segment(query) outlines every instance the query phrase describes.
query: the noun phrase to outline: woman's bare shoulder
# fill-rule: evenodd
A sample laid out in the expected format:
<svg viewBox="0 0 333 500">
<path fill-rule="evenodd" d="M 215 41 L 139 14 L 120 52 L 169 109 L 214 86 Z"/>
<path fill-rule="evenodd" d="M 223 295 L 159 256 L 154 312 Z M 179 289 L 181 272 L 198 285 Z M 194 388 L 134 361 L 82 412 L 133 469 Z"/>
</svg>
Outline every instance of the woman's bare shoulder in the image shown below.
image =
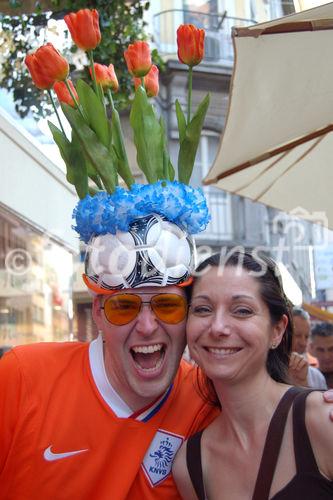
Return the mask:
<svg viewBox="0 0 333 500">
<path fill-rule="evenodd" d="M 180 448 L 174 460 L 172 470 L 172 474 L 178 490 L 182 498 L 188 500 L 197 500 L 197 496 L 193 487 L 191 479 L 188 471 L 186 459 L 187 441 L 185 441 Z"/>
</svg>

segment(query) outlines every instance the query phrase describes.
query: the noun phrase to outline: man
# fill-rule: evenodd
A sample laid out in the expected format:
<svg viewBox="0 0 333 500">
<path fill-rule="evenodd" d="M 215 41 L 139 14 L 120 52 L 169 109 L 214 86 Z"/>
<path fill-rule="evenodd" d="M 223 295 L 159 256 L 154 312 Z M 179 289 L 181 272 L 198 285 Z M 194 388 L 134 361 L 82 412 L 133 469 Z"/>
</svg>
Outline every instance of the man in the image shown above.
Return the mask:
<svg viewBox="0 0 333 500">
<path fill-rule="evenodd" d="M 319 370 L 321 371 L 325 378 L 328 388 L 333 388 L 333 324 L 329 323 L 323 323 L 315 326 L 312 330 L 311 335 L 310 350 L 313 355 L 318 359 L 319 366 Z"/>
<path fill-rule="evenodd" d="M 173 458 L 184 439 L 206 425 L 216 416 L 216 412 L 203 401 L 195 390 L 196 370 L 181 359 L 185 346 L 185 327 L 187 311 L 186 286 L 190 281 L 188 266 L 191 253 L 186 251 L 182 258 L 186 265 L 179 265 L 173 268 L 172 275 L 152 265 L 144 246 L 128 252 L 129 256 L 136 252 L 136 258 L 128 260 L 135 268 L 125 269 L 126 250 L 118 253 L 119 265 L 114 251 L 120 236 L 102 235 L 91 242 L 86 259 L 86 272 L 84 280 L 93 295 L 93 318 L 100 332 L 99 337 L 89 344 L 75 343 L 39 344 L 17 347 L 3 357 L 0 366 L 0 499 L 43 498 L 80 500 L 133 499 L 177 499 L 179 496 L 170 473 Z M 142 241 L 148 223 L 145 217 L 135 222 L 130 232 L 134 239 Z M 176 254 L 174 237 L 164 241 L 165 248 L 171 240 L 170 258 Z M 150 262 L 149 269 L 144 269 L 143 262 Z M 125 286 L 130 278 L 132 287 Z M 157 221 L 150 220 L 150 228 Z"/>
<path fill-rule="evenodd" d="M 299 385 L 304 385 L 312 388 L 323 389 L 327 389 L 325 379 L 318 369 L 313 366 L 311 366 L 307 351 L 311 328 L 310 320 L 310 316 L 304 309 L 295 307 L 293 310 L 293 318 L 294 328 L 292 340 L 292 353 L 290 361 L 290 375 L 294 384 Z"/>
</svg>

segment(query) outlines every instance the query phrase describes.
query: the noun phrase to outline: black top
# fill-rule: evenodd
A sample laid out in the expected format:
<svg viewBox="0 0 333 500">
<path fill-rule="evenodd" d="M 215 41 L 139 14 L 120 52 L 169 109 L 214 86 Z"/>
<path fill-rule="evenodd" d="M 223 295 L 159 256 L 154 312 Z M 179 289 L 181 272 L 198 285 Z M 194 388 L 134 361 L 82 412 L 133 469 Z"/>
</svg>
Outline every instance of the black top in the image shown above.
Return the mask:
<svg viewBox="0 0 333 500">
<path fill-rule="evenodd" d="M 306 397 L 313 390 L 307 390 L 291 387 L 281 399 L 272 417 L 267 434 L 261 461 L 252 500 L 268 500 L 272 482 L 279 454 L 289 409 L 293 402 L 293 428 L 294 448 L 296 467 L 296 474 L 285 487 L 273 496 L 271 500 L 333 500 L 333 482 L 325 478 L 319 471 L 313 452 L 305 424 L 305 409 Z M 201 432 L 189 438 L 187 445 L 187 451 L 186 455 L 188 471 L 194 488 L 199 500 L 206 500 L 203 479 L 201 457 Z"/>
</svg>

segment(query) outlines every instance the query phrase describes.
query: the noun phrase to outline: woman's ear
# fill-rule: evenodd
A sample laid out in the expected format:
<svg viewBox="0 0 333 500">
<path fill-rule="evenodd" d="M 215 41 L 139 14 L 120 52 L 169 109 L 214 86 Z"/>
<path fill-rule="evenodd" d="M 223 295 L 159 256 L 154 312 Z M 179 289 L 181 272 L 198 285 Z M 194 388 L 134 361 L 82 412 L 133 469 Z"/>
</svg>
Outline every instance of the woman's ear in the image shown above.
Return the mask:
<svg viewBox="0 0 333 500">
<path fill-rule="evenodd" d="M 278 322 L 274 325 L 273 330 L 273 335 L 271 339 L 271 346 L 272 348 L 276 348 L 280 343 L 286 330 L 289 321 L 287 315 L 284 314 Z"/>
</svg>

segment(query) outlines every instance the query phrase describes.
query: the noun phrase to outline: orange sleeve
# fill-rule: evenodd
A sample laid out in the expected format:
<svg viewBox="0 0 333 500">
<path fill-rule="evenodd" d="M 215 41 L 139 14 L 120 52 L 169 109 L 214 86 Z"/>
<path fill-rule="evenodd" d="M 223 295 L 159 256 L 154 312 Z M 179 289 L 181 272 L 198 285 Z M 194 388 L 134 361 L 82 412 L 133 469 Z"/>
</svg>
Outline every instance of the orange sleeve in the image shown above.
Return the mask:
<svg viewBox="0 0 333 500">
<path fill-rule="evenodd" d="M 20 410 L 22 399 L 23 379 L 17 358 L 13 351 L 8 351 L 0 361 L 0 473 L 4 468 L 15 432 Z"/>
</svg>

